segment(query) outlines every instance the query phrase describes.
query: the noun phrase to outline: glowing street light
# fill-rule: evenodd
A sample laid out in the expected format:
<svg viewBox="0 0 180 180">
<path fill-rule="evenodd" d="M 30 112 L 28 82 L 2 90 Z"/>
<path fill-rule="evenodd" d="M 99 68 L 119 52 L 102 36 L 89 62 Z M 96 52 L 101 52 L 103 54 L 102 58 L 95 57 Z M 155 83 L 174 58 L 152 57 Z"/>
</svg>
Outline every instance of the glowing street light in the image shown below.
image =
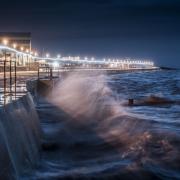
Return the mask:
<svg viewBox="0 0 180 180">
<path fill-rule="evenodd" d="M 26 53 L 29 53 L 29 49 L 26 49 Z"/>
<path fill-rule="evenodd" d="M 14 50 L 15 48 L 16 50 L 17 45 L 15 42 L 13 45 Z"/>
<path fill-rule="evenodd" d="M 37 58 L 38 54 L 36 51 L 34 54 Z"/>
<path fill-rule="evenodd" d="M 5 46 L 7 46 L 9 42 L 8 39 L 3 39 L 3 41 L 2 41 Z"/>
<path fill-rule="evenodd" d="M 48 52 L 46 55 L 46 58 L 50 58 L 48 57 L 50 56 Z"/>
<path fill-rule="evenodd" d="M 24 47 L 19 48 L 22 50 L 20 51 L 24 51 Z"/>
<path fill-rule="evenodd" d="M 54 68 L 60 67 L 59 66 L 58 62 L 54 62 L 53 65 Z"/>
<path fill-rule="evenodd" d="M 57 58 L 60 59 L 61 55 L 59 54 L 58 53 Z"/>
</svg>

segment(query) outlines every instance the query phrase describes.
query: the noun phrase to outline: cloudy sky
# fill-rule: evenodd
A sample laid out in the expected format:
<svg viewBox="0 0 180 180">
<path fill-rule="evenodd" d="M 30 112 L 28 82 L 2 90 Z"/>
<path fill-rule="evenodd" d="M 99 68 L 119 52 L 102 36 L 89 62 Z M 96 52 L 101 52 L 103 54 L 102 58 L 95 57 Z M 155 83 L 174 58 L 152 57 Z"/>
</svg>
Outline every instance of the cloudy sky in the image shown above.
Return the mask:
<svg viewBox="0 0 180 180">
<path fill-rule="evenodd" d="M 32 39 L 33 47 L 37 48 L 40 52 L 49 52 L 53 55 L 60 53 L 63 55 L 69 55 L 92 56 L 103 58 L 108 57 L 116 58 L 120 57 L 147 58 L 153 59 L 158 65 L 165 66 L 180 67 L 180 0 L 28 0 L 0 0 L 0 31 L 28 31 L 32 32 Z"/>
</svg>

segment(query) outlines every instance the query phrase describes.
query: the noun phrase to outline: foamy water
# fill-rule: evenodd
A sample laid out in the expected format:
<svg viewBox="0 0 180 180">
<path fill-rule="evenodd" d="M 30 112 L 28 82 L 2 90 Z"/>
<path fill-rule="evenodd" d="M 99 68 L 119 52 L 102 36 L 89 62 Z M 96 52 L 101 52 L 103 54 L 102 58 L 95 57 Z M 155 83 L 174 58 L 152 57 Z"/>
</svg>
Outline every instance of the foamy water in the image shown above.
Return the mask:
<svg viewBox="0 0 180 180">
<path fill-rule="evenodd" d="M 180 115 L 179 111 L 180 89 L 180 71 L 152 71 L 150 72 L 138 72 L 115 74 L 105 74 L 73 73 L 68 76 L 59 82 L 51 94 L 50 92 L 48 99 L 37 105 L 37 109 L 43 130 L 43 149 L 39 167 L 27 176 L 22 177 L 25 179 L 54 179 L 75 178 L 79 179 L 92 178 L 98 179 L 107 178 L 136 179 L 180 179 Z M 143 99 L 143 102 L 152 95 L 171 100 L 173 103 L 150 105 L 145 105 L 129 107 L 125 105 L 128 98 Z"/>
</svg>

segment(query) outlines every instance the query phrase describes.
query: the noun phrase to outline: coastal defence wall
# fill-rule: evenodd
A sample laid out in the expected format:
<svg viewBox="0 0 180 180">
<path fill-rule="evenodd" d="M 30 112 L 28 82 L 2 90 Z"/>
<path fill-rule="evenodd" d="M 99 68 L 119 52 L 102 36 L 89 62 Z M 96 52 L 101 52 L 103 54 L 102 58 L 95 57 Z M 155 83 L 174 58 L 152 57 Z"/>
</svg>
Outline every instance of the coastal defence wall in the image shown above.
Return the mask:
<svg viewBox="0 0 180 180">
<path fill-rule="evenodd" d="M 55 86 L 58 81 L 59 83 L 59 79 L 57 78 L 55 78 L 51 80 L 50 79 L 46 79 L 32 80 L 27 81 L 26 85 L 27 91 L 31 93 L 36 103 L 41 100 L 44 99 L 40 97 L 47 97 L 52 91 L 52 90 Z"/>
<path fill-rule="evenodd" d="M 54 80 L 44 79 L 42 80 L 31 80 L 27 81 L 26 86 L 27 84 L 27 90 L 32 94 L 36 96 L 38 95 L 45 96 L 52 90 L 54 84 Z"/>
<path fill-rule="evenodd" d="M 37 165 L 39 160 L 40 155 L 39 155 L 41 147 L 41 131 L 40 124 L 31 95 L 29 93 L 16 101 L 11 103 L 0 109 L 0 167 L 0 179 L 8 180 L 17 179 L 21 176 L 29 171 Z"/>
</svg>

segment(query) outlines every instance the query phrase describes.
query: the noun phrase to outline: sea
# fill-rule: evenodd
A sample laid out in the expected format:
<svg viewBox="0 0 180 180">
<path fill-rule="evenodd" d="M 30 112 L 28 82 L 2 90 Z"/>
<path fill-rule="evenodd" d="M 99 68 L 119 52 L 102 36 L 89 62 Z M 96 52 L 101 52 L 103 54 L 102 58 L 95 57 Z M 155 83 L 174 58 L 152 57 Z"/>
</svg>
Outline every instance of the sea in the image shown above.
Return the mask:
<svg viewBox="0 0 180 180">
<path fill-rule="evenodd" d="M 27 174 L 23 175 L 22 179 L 52 180 L 61 179 L 91 179 L 154 180 L 158 179 L 167 180 L 176 180 L 180 179 L 180 70 L 152 70 L 150 71 L 98 72 L 97 71 L 87 72 L 72 72 L 60 77 L 47 97 L 40 100 L 35 99 L 35 106 L 40 122 L 42 129 L 42 151 L 37 167 L 32 170 Z"/>
</svg>

